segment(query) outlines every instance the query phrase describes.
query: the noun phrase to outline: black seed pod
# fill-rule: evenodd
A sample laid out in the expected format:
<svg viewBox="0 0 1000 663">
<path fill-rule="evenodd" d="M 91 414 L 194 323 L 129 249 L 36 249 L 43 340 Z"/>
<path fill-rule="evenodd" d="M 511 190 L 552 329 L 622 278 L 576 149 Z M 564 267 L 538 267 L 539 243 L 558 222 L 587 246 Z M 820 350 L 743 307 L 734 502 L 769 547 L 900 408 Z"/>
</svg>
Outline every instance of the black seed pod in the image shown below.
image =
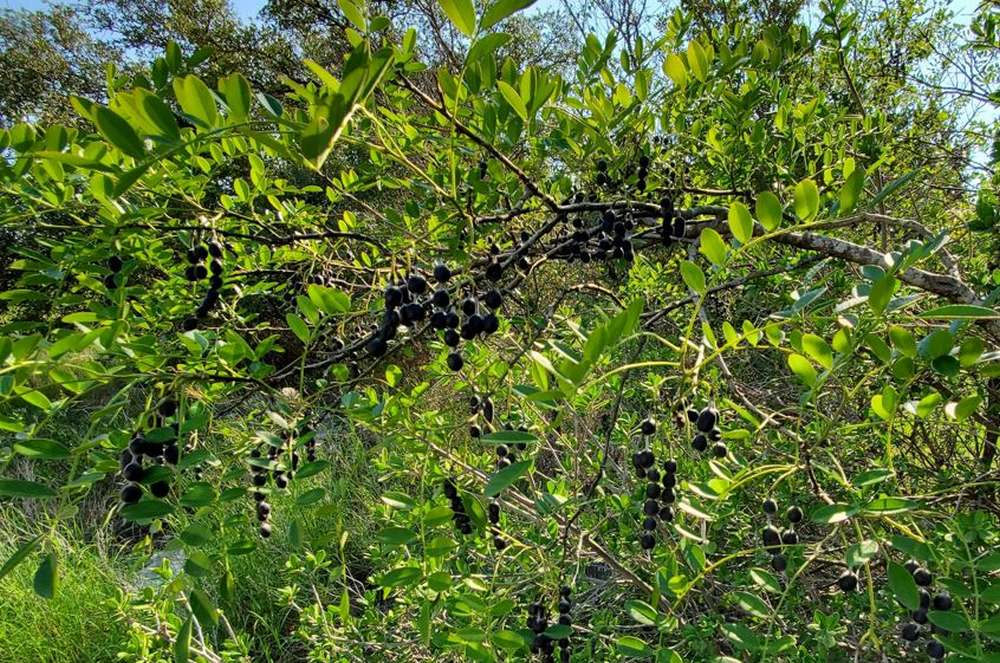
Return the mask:
<svg viewBox="0 0 1000 663">
<path fill-rule="evenodd" d="M 704 408 L 699 414 L 696 424 L 697 428 L 700 432 L 707 433 L 711 431 L 715 427 L 718 422 L 718 412 L 713 408 Z"/>
</svg>

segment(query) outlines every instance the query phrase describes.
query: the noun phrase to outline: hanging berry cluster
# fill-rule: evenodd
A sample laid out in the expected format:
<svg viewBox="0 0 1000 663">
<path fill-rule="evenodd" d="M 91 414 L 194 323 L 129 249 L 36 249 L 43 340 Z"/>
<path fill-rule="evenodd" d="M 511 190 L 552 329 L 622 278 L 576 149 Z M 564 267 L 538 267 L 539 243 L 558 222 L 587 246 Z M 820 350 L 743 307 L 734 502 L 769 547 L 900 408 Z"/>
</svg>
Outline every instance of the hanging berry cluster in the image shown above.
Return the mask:
<svg viewBox="0 0 1000 663">
<path fill-rule="evenodd" d="M 221 245 L 213 241 L 206 245 L 198 244 L 187 250 L 187 259 L 189 264 L 184 273 L 188 281 L 195 282 L 208 278 L 209 288 L 195 312 L 194 316 L 185 319 L 182 326 L 185 331 L 190 331 L 197 328 L 200 321 L 206 318 L 219 302 L 220 298 L 220 291 L 223 285 L 223 267 L 222 258 L 223 254 Z M 204 263 L 207 258 L 211 258 L 207 268 Z"/>
<path fill-rule="evenodd" d="M 529 606 L 528 611 L 527 626 L 535 634 L 531 644 L 531 652 L 541 655 L 541 660 L 545 663 L 553 663 L 556 643 L 560 645 L 560 661 L 565 662 L 569 661 L 571 653 L 569 636 L 555 638 L 546 633 L 549 628 L 549 610 L 539 601 Z M 560 592 L 557 608 L 559 613 L 558 624 L 568 628 L 572 627 L 571 611 L 573 606 L 571 595 L 572 591 L 570 587 L 562 586 Z"/>
<path fill-rule="evenodd" d="M 153 466 L 166 464 L 176 465 L 179 459 L 180 453 L 177 443 L 177 437 L 180 425 L 178 421 L 173 424 L 172 438 L 162 442 L 147 440 L 143 432 L 139 431 L 132 437 L 127 448 L 122 451 L 120 458 L 121 475 L 127 483 L 121 490 L 120 497 L 123 504 L 135 504 L 142 496 L 141 482 L 152 478 L 144 464 L 144 459 L 148 459 Z M 167 420 L 177 414 L 177 405 L 175 401 L 168 399 L 159 404 L 158 413 L 160 430 L 167 433 L 172 431 L 165 426 Z M 164 498 L 170 493 L 169 473 L 161 479 L 153 480 L 149 485 L 149 491 L 155 498 Z"/>
<path fill-rule="evenodd" d="M 686 224 L 684 219 L 676 213 L 673 198 L 669 196 L 665 196 L 660 202 L 661 212 L 661 224 L 660 233 L 661 243 L 666 246 L 670 245 L 676 240 L 683 238 L 686 232 Z"/>
<path fill-rule="evenodd" d="M 453 512 L 453 520 L 458 530 L 463 534 L 468 535 L 472 533 L 472 529 L 470 517 L 465 510 L 464 504 L 460 496 L 456 485 L 453 479 L 447 478 L 444 482 L 443 488 L 445 496 L 449 499 L 451 508 Z"/>
<path fill-rule="evenodd" d="M 799 540 L 798 535 L 794 527 L 803 520 L 803 511 L 797 506 L 792 506 L 788 508 L 785 514 L 789 527 L 781 531 L 772 522 L 777 513 L 778 506 L 774 499 L 766 499 L 763 504 L 763 510 L 769 522 L 762 532 L 764 546 L 772 554 L 771 561 L 771 567 L 778 572 L 784 572 L 787 567 L 787 558 L 780 552 L 781 546 L 790 546 L 798 544 Z M 845 582 L 839 586 L 845 591 L 853 591 L 857 586 L 857 578 L 852 572 L 848 571 L 846 575 L 841 577 Z M 851 577 L 853 577 L 853 587 L 849 587 Z"/>
<path fill-rule="evenodd" d="M 911 559 L 905 563 L 904 567 L 912 576 L 915 583 L 918 587 L 919 607 L 910 614 L 911 621 L 903 625 L 901 629 L 901 637 L 908 643 L 915 643 L 923 636 L 930 635 L 926 626 L 928 622 L 928 611 L 932 609 L 938 611 L 949 611 L 953 606 L 953 601 L 949 593 L 943 590 L 936 593 L 932 597 L 928 589 L 933 583 L 933 576 L 927 568 L 922 566 L 915 560 Z M 929 639 L 926 646 L 926 652 L 931 658 L 938 659 L 943 658 L 945 654 L 944 646 L 938 641 L 934 639 Z M 945 634 L 945 630 L 936 625 L 932 625 L 929 630 L 934 633 Z"/>
<path fill-rule="evenodd" d="M 503 550 L 507 547 L 508 543 L 503 537 L 499 527 L 500 513 L 500 506 L 498 500 L 494 499 L 488 504 L 487 515 L 490 526 L 490 530 L 493 536 L 494 547 L 499 551 Z"/>
<path fill-rule="evenodd" d="M 473 340 L 481 335 L 488 336 L 499 329 L 499 320 L 495 312 L 502 305 L 502 296 L 498 290 L 492 289 L 483 296 L 483 303 L 489 312 L 485 314 L 478 300 L 472 295 L 461 302 L 460 309 L 465 316 L 464 321 L 453 304 L 447 285 L 452 273 L 447 265 L 439 264 L 434 268 L 433 276 L 439 287 L 427 297 L 421 298 L 429 289 L 427 280 L 419 274 L 410 274 L 403 283 L 388 286 L 384 294 L 386 311 L 381 325 L 376 328 L 366 346 L 368 353 L 374 357 L 381 357 L 388 349 L 388 342 L 394 338 L 400 325 L 411 326 L 426 319 L 429 312 L 431 328 L 443 332 L 442 336 L 446 345 L 453 349 L 447 360 L 449 368 L 454 371 L 461 370 L 464 364 L 463 356 L 457 349 L 462 340 Z M 494 281 L 498 280 L 503 272 L 495 257 L 486 269 L 487 277 Z"/>
<path fill-rule="evenodd" d="M 472 438 L 479 438 L 483 433 L 483 428 L 479 424 L 479 415 L 482 419 L 486 426 L 491 427 L 494 417 L 494 405 L 492 400 L 488 397 L 481 399 L 477 396 L 472 396 L 470 400 L 470 407 L 472 414 L 472 418 L 469 431 Z"/>
<path fill-rule="evenodd" d="M 640 537 L 640 545 L 645 550 L 650 550 L 656 546 L 655 531 L 660 521 L 668 523 L 673 521 L 673 511 L 671 505 L 676 499 L 675 493 L 677 464 L 675 460 L 669 459 L 663 463 L 663 474 L 655 466 L 655 456 L 652 450 L 647 447 L 633 455 L 633 461 L 639 480 L 646 480 L 643 508 L 644 517 L 643 524 L 643 533 Z M 648 417 L 640 425 L 639 431 L 647 444 L 649 437 L 656 432 L 656 422 Z"/>
<path fill-rule="evenodd" d="M 709 441 L 713 441 L 712 455 L 717 458 L 725 458 L 728 454 L 728 449 L 725 443 L 721 441 L 722 435 L 721 431 L 718 427 L 719 421 L 719 412 L 714 407 L 708 406 L 699 411 L 692 408 L 687 410 L 687 419 L 694 424 L 698 431 L 692 440 L 692 448 L 699 452 L 707 451 Z"/>
<path fill-rule="evenodd" d="M 123 266 L 123 261 L 121 257 L 117 255 L 113 255 L 108 259 L 107 263 L 110 273 L 105 276 L 104 283 L 105 287 L 109 290 L 114 290 L 118 287 L 117 276 Z"/>
</svg>

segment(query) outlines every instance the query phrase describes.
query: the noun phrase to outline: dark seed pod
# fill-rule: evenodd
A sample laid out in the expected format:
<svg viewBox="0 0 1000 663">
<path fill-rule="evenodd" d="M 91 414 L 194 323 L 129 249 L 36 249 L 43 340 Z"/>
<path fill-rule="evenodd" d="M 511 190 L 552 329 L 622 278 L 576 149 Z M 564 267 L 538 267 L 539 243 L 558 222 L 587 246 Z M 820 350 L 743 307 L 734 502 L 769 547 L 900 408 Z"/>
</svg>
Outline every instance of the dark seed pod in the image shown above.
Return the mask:
<svg viewBox="0 0 1000 663">
<path fill-rule="evenodd" d="M 444 331 L 443 338 L 444 341 L 447 346 L 454 348 L 458 346 L 461 340 L 459 333 L 454 330 L 449 328 Z"/>
<path fill-rule="evenodd" d="M 655 538 L 653 534 L 649 533 L 645 533 L 640 536 L 640 544 L 643 550 L 651 550 L 655 545 Z"/>
<path fill-rule="evenodd" d="M 637 466 L 646 469 L 651 468 L 655 460 L 652 450 L 647 449 L 637 453 L 634 459 Z"/>
<path fill-rule="evenodd" d="M 941 611 L 946 611 L 952 609 L 953 601 L 948 592 L 942 591 L 935 595 L 932 600 L 932 603 L 934 610 Z"/>
<path fill-rule="evenodd" d="M 717 458 L 725 458 L 728 454 L 728 447 L 722 442 L 716 442 L 713 446 L 712 451 L 713 455 Z"/>
<path fill-rule="evenodd" d="M 499 523 L 500 511 L 499 505 L 495 502 L 491 502 L 488 506 L 488 518 L 490 523 L 495 525 L 495 524 Z"/>
<path fill-rule="evenodd" d="M 655 517 L 651 516 L 647 516 L 643 522 L 643 530 L 652 530 L 656 529 L 657 525 L 657 521 Z"/>
<path fill-rule="evenodd" d="M 858 585 L 858 577 L 852 570 L 845 570 L 837 580 L 838 587 L 844 592 L 852 592 L 856 590 Z"/>
<path fill-rule="evenodd" d="M 679 239 L 684 237 L 686 233 L 686 224 L 684 219 L 680 217 L 675 217 L 672 222 L 671 231 L 672 237 Z"/>
<path fill-rule="evenodd" d="M 492 310 L 498 309 L 502 303 L 502 297 L 499 291 L 494 289 L 487 292 L 483 300 L 486 306 Z"/>
<path fill-rule="evenodd" d="M 672 508 L 668 505 L 663 505 L 658 514 L 661 521 L 666 522 L 672 522 L 673 518 L 673 512 Z"/>
<path fill-rule="evenodd" d="M 439 264 L 434 267 L 433 275 L 435 280 L 439 283 L 446 283 L 451 277 L 451 270 L 444 264 Z"/>
<path fill-rule="evenodd" d="M 786 512 L 786 517 L 790 523 L 797 524 L 801 522 L 803 518 L 803 513 L 801 509 L 797 506 L 791 506 Z"/>
<path fill-rule="evenodd" d="M 673 487 L 664 487 L 661 492 L 660 499 L 663 503 L 667 504 L 671 504 L 675 502 L 676 498 L 675 491 Z"/>
<path fill-rule="evenodd" d="M 467 316 L 471 316 L 476 313 L 478 307 L 478 303 L 475 299 L 470 297 L 462 301 L 461 306 L 462 312 Z"/>
<path fill-rule="evenodd" d="M 669 459 L 663 462 L 664 471 L 669 474 L 673 474 L 676 473 L 678 467 L 676 459 Z"/>
<path fill-rule="evenodd" d="M 410 292 L 416 295 L 423 294 L 427 288 L 427 282 L 424 277 L 416 274 L 409 276 L 407 280 L 407 287 Z"/>
<path fill-rule="evenodd" d="M 194 266 L 194 270 L 195 280 L 202 280 L 208 277 L 208 269 L 203 265 L 199 264 L 199 265 Z"/>
<path fill-rule="evenodd" d="M 168 482 L 164 481 L 160 481 L 150 484 L 150 491 L 153 496 L 159 498 L 165 498 L 169 493 L 170 486 Z"/>
<path fill-rule="evenodd" d="M 661 492 L 661 486 L 656 483 L 648 483 L 646 487 L 645 494 L 647 498 L 652 499 L 659 499 Z"/>
<path fill-rule="evenodd" d="M 387 342 L 380 337 L 375 337 L 368 342 L 366 349 L 369 354 L 374 357 L 381 357 L 387 352 Z"/>
<path fill-rule="evenodd" d="M 272 533 L 272 528 L 270 524 L 265 522 L 260 525 L 259 529 L 259 533 L 261 537 L 266 539 L 270 537 Z"/>
<path fill-rule="evenodd" d="M 777 504 L 775 500 L 768 498 L 763 503 L 763 510 L 765 514 L 770 515 L 774 515 L 777 511 Z"/>
<path fill-rule="evenodd" d="M 778 529 L 772 526 L 769 526 L 763 529 L 763 536 L 762 536 L 765 547 L 778 547 L 781 543 L 781 534 Z"/>
<path fill-rule="evenodd" d="M 699 452 L 704 452 L 707 448 L 708 444 L 708 440 L 704 434 L 698 434 L 693 438 L 692 443 L 692 448 Z"/>
<path fill-rule="evenodd" d="M 138 462 L 132 462 L 125 467 L 122 472 L 122 476 L 129 481 L 136 482 L 141 481 L 145 474 L 141 464 Z"/>
<path fill-rule="evenodd" d="M 771 567 L 776 571 L 780 572 L 784 572 L 787 567 L 787 560 L 783 555 L 779 554 L 774 554 L 771 559 Z"/>
<path fill-rule="evenodd" d="M 485 273 L 487 279 L 494 282 L 499 281 L 503 273 L 503 269 L 500 263 L 495 260 L 488 265 Z"/>
<path fill-rule="evenodd" d="M 657 482 L 660 478 L 660 474 L 658 470 L 654 468 L 649 468 L 645 474 L 645 478 L 652 482 Z"/>
<path fill-rule="evenodd" d="M 936 640 L 930 640 L 927 645 L 926 650 L 929 657 L 935 659 L 942 659 L 945 655 L 945 649 L 942 643 Z"/>
<path fill-rule="evenodd" d="M 139 501 L 142 495 L 142 490 L 140 486 L 135 483 L 129 483 L 122 488 L 120 493 L 121 501 L 126 504 L 133 504 Z"/>
<path fill-rule="evenodd" d="M 447 308 L 450 303 L 450 296 L 447 290 L 443 288 L 440 288 L 433 293 L 431 300 L 433 304 L 439 308 Z"/>
<path fill-rule="evenodd" d="M 926 624 L 928 620 L 927 610 L 921 608 L 911 613 L 912 620 L 918 624 Z"/>
<path fill-rule="evenodd" d="M 918 639 L 920 632 L 920 626 L 914 623 L 910 622 L 905 624 L 904 624 L 901 630 L 901 635 L 904 640 L 911 642 L 915 641 Z"/>
<path fill-rule="evenodd" d="M 673 488 L 676 484 L 676 475 L 672 473 L 665 473 L 662 479 L 662 483 L 665 488 Z"/>
<path fill-rule="evenodd" d="M 403 293 L 397 286 L 388 286 L 385 291 L 384 295 L 386 308 L 394 308 L 403 303 Z"/>
<path fill-rule="evenodd" d="M 644 513 L 649 516 L 657 515 L 660 509 L 659 505 L 655 499 L 647 499 L 644 504 L 643 509 Z"/>
<path fill-rule="evenodd" d="M 713 408 L 704 408 L 699 414 L 696 424 L 698 430 L 703 433 L 708 433 L 714 428 L 718 422 L 718 412 Z"/>
<path fill-rule="evenodd" d="M 697 423 L 699 418 L 699 414 L 698 410 L 689 407 L 686 411 L 687 420 L 691 423 Z"/>
<path fill-rule="evenodd" d="M 108 260 L 107 264 L 109 269 L 112 273 L 116 273 L 120 271 L 123 266 L 123 262 L 121 258 L 116 255 L 112 255 Z"/>
<path fill-rule="evenodd" d="M 930 585 L 932 581 L 932 576 L 929 570 L 923 567 L 918 567 L 913 573 L 913 578 L 916 584 L 921 587 L 926 587 Z"/>
<path fill-rule="evenodd" d="M 220 276 L 223 272 L 223 263 L 219 260 L 215 259 L 210 262 L 209 268 L 212 275 L 216 276 Z"/>
<path fill-rule="evenodd" d="M 453 352 L 448 355 L 447 360 L 447 364 L 450 370 L 457 372 L 461 370 L 464 365 L 464 361 L 460 353 L 456 352 Z"/>
<path fill-rule="evenodd" d="M 798 542 L 798 536 L 794 529 L 788 529 L 782 532 L 781 539 L 783 545 L 796 545 Z"/>
<path fill-rule="evenodd" d="M 655 421 L 651 418 L 646 418 L 640 425 L 640 432 L 644 435 L 648 436 L 654 434 L 656 430 L 656 425 Z"/>
</svg>

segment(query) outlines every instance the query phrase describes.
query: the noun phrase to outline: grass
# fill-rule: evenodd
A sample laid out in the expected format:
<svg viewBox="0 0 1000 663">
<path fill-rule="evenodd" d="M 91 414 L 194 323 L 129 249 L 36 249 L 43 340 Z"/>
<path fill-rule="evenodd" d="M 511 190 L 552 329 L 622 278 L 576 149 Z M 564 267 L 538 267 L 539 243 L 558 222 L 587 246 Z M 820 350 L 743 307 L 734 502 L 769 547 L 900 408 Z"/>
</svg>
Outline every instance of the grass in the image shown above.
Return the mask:
<svg viewBox="0 0 1000 663">
<path fill-rule="evenodd" d="M 116 560 L 104 555 L 94 546 L 78 541 L 61 540 L 59 555 L 59 585 L 55 595 L 50 601 L 34 594 L 32 580 L 39 561 L 38 554 L 30 556 L 0 582 L 0 661 L 41 661 L 55 663 L 116 661 L 120 645 L 127 637 L 127 628 L 115 620 L 114 612 L 106 603 L 117 596 L 119 566 Z M 16 539 L 6 530 L 0 533 L 0 557 L 5 561 L 14 552 Z M 0 522 L 9 523 L 10 519 L 3 517 Z"/>
</svg>

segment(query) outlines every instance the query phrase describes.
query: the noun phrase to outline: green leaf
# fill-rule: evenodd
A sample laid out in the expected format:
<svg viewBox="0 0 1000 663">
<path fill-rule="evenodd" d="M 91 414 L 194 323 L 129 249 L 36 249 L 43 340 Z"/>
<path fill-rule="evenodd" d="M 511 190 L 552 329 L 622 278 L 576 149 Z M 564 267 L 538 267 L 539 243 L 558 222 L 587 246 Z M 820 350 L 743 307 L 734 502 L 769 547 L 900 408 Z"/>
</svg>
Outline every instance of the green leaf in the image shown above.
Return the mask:
<svg viewBox="0 0 1000 663">
<path fill-rule="evenodd" d="M 932 610 L 928 612 L 928 618 L 931 623 L 952 633 L 961 633 L 969 629 L 969 625 L 965 617 L 957 612 Z"/>
<path fill-rule="evenodd" d="M 766 230 L 772 231 L 780 226 L 782 219 L 782 206 L 777 196 L 770 191 L 765 191 L 758 194 L 755 206 L 755 210 L 757 218 Z"/>
<path fill-rule="evenodd" d="M 44 439 L 30 439 L 13 443 L 13 450 L 18 453 L 29 458 L 54 460 L 55 459 L 64 459 L 70 456 L 69 450 L 64 446 L 52 440 Z"/>
<path fill-rule="evenodd" d="M 844 521 L 848 519 L 857 512 L 857 508 L 849 505 L 836 504 L 824 505 L 816 509 L 811 515 L 811 521 L 822 524 L 833 524 Z"/>
<path fill-rule="evenodd" d="M 487 56 L 491 57 L 496 50 L 510 41 L 511 35 L 504 33 L 492 33 L 483 36 L 476 40 L 468 52 L 466 59 L 467 66 L 473 64 L 482 58 Z"/>
<path fill-rule="evenodd" d="M 215 127 L 218 123 L 218 111 L 215 99 L 210 89 L 197 76 L 189 75 L 174 78 L 173 85 L 175 96 L 183 111 L 202 127 L 208 129 Z"/>
<path fill-rule="evenodd" d="M 739 240 L 741 244 L 745 244 L 749 241 L 753 234 L 754 222 L 747 207 L 742 203 L 737 201 L 731 204 L 728 213 L 728 225 L 733 235 Z"/>
<path fill-rule="evenodd" d="M 794 191 L 794 205 L 796 214 L 799 219 L 803 221 L 809 221 L 813 219 L 818 212 L 819 206 L 819 192 L 816 183 L 810 179 L 805 179 L 797 184 Z"/>
<path fill-rule="evenodd" d="M 522 635 L 514 631 L 508 630 L 501 630 L 494 633 L 491 638 L 492 643 L 498 647 L 508 651 L 514 651 L 522 649 L 527 646 L 527 642 Z"/>
<path fill-rule="evenodd" d="M 407 528 L 395 526 L 390 526 L 381 530 L 375 537 L 383 544 L 394 546 L 410 544 L 417 539 L 416 533 Z"/>
<path fill-rule="evenodd" d="M 849 567 L 855 568 L 868 562 L 878 554 L 878 542 L 871 540 L 865 540 L 858 543 L 853 544 L 847 549 L 846 556 L 846 560 Z"/>
<path fill-rule="evenodd" d="M 810 362 L 804 357 L 796 353 L 791 353 L 787 360 L 789 367 L 793 372 L 802 382 L 811 387 L 815 384 L 817 377 L 817 372 Z"/>
<path fill-rule="evenodd" d="M 338 5 L 345 16 L 353 25 L 363 32 L 367 31 L 367 22 L 361 9 L 351 0 L 338 0 Z"/>
<path fill-rule="evenodd" d="M 946 355 L 951 351 L 954 341 L 954 337 L 952 333 L 944 329 L 940 329 L 933 332 L 927 336 L 918 343 L 918 353 L 926 360 L 931 361 L 939 357 Z"/>
<path fill-rule="evenodd" d="M 128 520 L 137 521 L 148 520 L 163 517 L 173 513 L 174 507 L 167 503 L 159 500 L 151 499 L 144 499 L 136 503 L 128 505 L 122 508 L 122 517 Z"/>
<path fill-rule="evenodd" d="M 197 618 L 200 624 L 204 627 L 218 624 L 218 612 L 211 599 L 205 591 L 195 588 L 189 594 L 188 598 L 193 615 Z"/>
<path fill-rule="evenodd" d="M 756 617 L 764 619 L 769 617 L 771 610 L 767 604 L 760 598 L 748 592 L 737 591 L 732 593 L 732 597 L 741 608 L 748 613 Z"/>
<path fill-rule="evenodd" d="M 527 431 L 502 430 L 483 435 L 479 441 L 499 444 L 524 443 L 533 443 L 537 442 L 537 437 L 533 434 Z"/>
<path fill-rule="evenodd" d="M 48 498 L 57 495 L 54 490 L 43 484 L 31 481 L 10 479 L 0 479 L 0 496 L 24 498 Z"/>
<path fill-rule="evenodd" d="M 833 365 L 833 357 L 832 350 L 825 340 L 817 335 L 813 334 L 805 334 L 802 338 L 802 346 L 804 351 L 826 369 L 831 369 Z"/>
<path fill-rule="evenodd" d="M 128 122 L 118 114 L 104 106 L 97 106 L 94 115 L 95 124 L 102 135 L 114 146 L 126 154 L 135 158 L 140 159 L 146 156 L 146 149 L 142 140 Z"/>
<path fill-rule="evenodd" d="M 664 61 L 663 67 L 664 71 L 678 88 L 682 88 L 686 87 L 687 81 L 687 70 L 682 58 L 674 53 L 670 53 Z"/>
<path fill-rule="evenodd" d="M 920 314 L 918 317 L 926 319 L 969 319 L 973 320 L 984 319 L 1000 319 L 1000 313 L 993 309 L 983 306 L 963 304 L 953 304 L 935 308 Z"/>
<path fill-rule="evenodd" d="M 848 214 L 854 210 L 863 188 L 865 175 L 862 168 L 855 168 L 848 177 L 839 193 L 839 212 L 842 216 Z"/>
<path fill-rule="evenodd" d="M 680 267 L 682 278 L 687 286 L 697 293 L 704 294 L 706 290 L 705 276 L 700 267 L 692 261 L 685 260 L 681 262 Z"/>
<path fill-rule="evenodd" d="M 518 11 L 522 10 L 531 6 L 537 0 L 497 0 L 484 14 L 481 21 L 481 29 L 486 30 Z"/>
<path fill-rule="evenodd" d="M 308 343 L 311 335 L 308 327 L 302 318 L 292 313 L 286 313 L 286 321 L 293 332 L 303 343 Z"/>
<path fill-rule="evenodd" d="M 476 20 L 475 11 L 472 0 L 438 0 L 440 5 L 456 28 L 466 36 L 471 37 L 475 31 L 475 22 Z"/>
<path fill-rule="evenodd" d="M 220 86 L 225 97 L 226 103 L 229 109 L 229 120 L 235 123 L 245 122 L 249 117 L 253 95 L 249 82 L 240 73 L 234 73 L 220 81 Z"/>
<path fill-rule="evenodd" d="M 699 251 L 709 259 L 714 264 L 720 266 L 725 265 L 728 248 L 720 234 L 711 228 L 706 228 L 701 232 L 699 241 L 700 245 Z"/>
<path fill-rule="evenodd" d="M 616 639 L 615 643 L 618 653 L 626 657 L 635 658 L 640 658 L 649 656 L 651 652 L 649 648 L 643 641 L 636 637 L 632 636 L 622 636 Z"/>
<path fill-rule="evenodd" d="M 507 102 L 524 122 L 528 122 L 528 112 L 524 102 L 516 90 L 510 85 L 503 81 L 497 81 L 497 86 L 502 95 Z"/>
<path fill-rule="evenodd" d="M 58 570 L 57 559 L 54 553 L 48 552 L 43 558 L 34 576 L 33 587 L 36 594 L 47 599 L 52 599 L 57 591 L 58 585 Z"/>
<path fill-rule="evenodd" d="M 920 603 L 918 587 L 909 571 L 895 562 L 889 561 L 887 569 L 889 587 L 899 602 L 905 607 L 910 610 L 918 610 Z"/>
<path fill-rule="evenodd" d="M 177 634 L 173 647 L 174 663 L 187 663 L 189 660 L 189 653 L 193 621 L 191 617 L 188 617 Z"/>
<path fill-rule="evenodd" d="M 0 569 L 0 581 L 6 576 L 35 550 L 42 538 L 42 535 L 38 535 L 21 546 L 11 555 Z"/>
<path fill-rule="evenodd" d="M 708 74 L 708 60 L 707 55 L 704 49 L 695 39 L 688 44 L 687 55 L 688 68 L 700 82 L 705 82 Z"/>
<path fill-rule="evenodd" d="M 629 600 L 625 602 L 624 607 L 633 620 L 640 624 L 647 626 L 654 626 L 658 624 L 659 620 L 659 616 L 655 608 L 644 601 L 638 600 Z"/>
<path fill-rule="evenodd" d="M 524 460 L 510 465 L 491 476 L 484 489 L 484 495 L 487 497 L 493 497 L 497 495 L 512 484 L 523 474 L 528 470 L 532 462 L 531 460 Z"/>
<path fill-rule="evenodd" d="M 871 287 L 868 297 L 868 304 L 875 313 L 881 315 L 887 306 L 899 284 L 898 280 L 890 274 L 887 274 L 882 277 Z"/>
</svg>

